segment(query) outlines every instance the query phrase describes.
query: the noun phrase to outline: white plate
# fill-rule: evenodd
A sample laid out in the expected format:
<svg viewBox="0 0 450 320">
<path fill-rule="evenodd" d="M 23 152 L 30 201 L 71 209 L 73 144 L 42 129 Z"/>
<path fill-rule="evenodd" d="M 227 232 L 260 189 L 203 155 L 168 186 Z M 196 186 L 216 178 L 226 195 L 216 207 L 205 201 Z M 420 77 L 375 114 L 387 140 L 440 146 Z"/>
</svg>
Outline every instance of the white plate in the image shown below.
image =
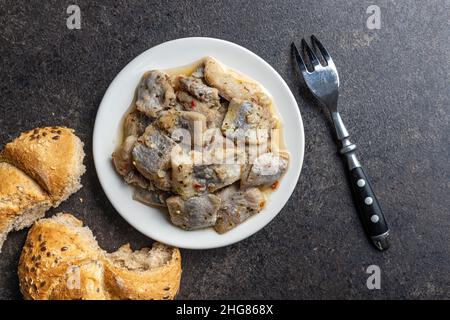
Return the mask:
<svg viewBox="0 0 450 320">
<path fill-rule="evenodd" d="M 135 228 L 144 234 L 160 242 L 181 248 L 198 249 L 214 248 L 229 245 L 244 239 L 259 231 L 275 217 L 287 202 L 295 187 L 301 171 L 304 151 L 304 133 L 302 121 L 296 101 L 288 86 L 278 73 L 264 60 L 250 51 L 236 44 L 222 40 L 209 38 L 184 38 L 163 43 L 144 52 L 129 63 L 116 77 L 110 85 L 103 98 L 96 117 L 93 139 L 93 152 L 95 165 L 100 182 L 107 196 L 117 211 Z M 113 168 L 111 156 L 116 147 L 122 117 L 132 103 L 134 92 L 143 73 L 152 69 L 167 69 L 189 64 L 207 55 L 215 57 L 224 64 L 261 83 L 273 97 L 284 128 L 285 144 L 291 155 L 289 169 L 281 181 L 279 189 L 271 194 L 264 210 L 227 233 L 220 235 L 211 228 L 197 231 L 185 231 L 171 224 L 163 210 L 146 206 L 132 199 L 132 188 L 125 184 Z"/>
</svg>

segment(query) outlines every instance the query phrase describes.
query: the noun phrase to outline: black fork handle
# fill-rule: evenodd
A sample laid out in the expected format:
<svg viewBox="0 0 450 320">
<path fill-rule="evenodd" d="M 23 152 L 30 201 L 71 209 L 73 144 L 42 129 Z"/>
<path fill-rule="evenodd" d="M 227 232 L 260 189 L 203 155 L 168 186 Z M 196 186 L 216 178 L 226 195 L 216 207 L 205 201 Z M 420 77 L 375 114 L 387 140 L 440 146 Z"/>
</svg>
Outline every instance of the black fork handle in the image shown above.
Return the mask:
<svg viewBox="0 0 450 320">
<path fill-rule="evenodd" d="M 388 249 L 390 245 L 388 240 L 389 234 L 389 228 L 379 203 L 368 178 L 360 164 L 355 154 L 356 146 L 349 141 L 348 136 L 341 140 L 342 147 L 340 151 L 347 161 L 349 173 L 349 177 L 354 201 L 361 221 L 367 235 L 375 246 L 375 247 L 381 251 Z"/>
<path fill-rule="evenodd" d="M 390 245 L 388 240 L 389 236 L 389 228 L 381 208 L 369 180 L 357 158 L 355 153 L 356 145 L 350 142 L 348 133 L 338 112 L 331 112 L 332 119 L 336 130 L 336 135 L 341 147 L 340 152 L 347 161 L 347 167 L 349 171 L 349 175 L 354 201 L 361 221 L 367 235 L 375 246 L 375 247 L 381 251 L 388 249 Z"/>
<path fill-rule="evenodd" d="M 350 182 L 354 200 L 360 219 L 367 234 L 377 249 L 383 251 L 389 248 L 389 243 L 388 239 L 389 235 L 389 228 L 379 203 L 376 197 L 370 182 L 362 167 L 356 167 L 350 170 Z"/>
</svg>

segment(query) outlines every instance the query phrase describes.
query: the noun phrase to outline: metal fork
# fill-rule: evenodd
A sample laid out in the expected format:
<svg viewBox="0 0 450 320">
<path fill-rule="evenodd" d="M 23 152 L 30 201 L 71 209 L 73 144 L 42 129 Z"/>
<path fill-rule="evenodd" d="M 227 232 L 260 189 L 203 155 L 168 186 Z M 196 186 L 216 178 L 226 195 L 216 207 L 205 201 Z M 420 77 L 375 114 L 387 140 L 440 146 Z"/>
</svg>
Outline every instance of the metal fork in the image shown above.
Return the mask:
<svg viewBox="0 0 450 320">
<path fill-rule="evenodd" d="M 349 178 L 352 189 L 354 199 L 358 212 L 366 233 L 378 250 L 386 250 L 389 246 L 389 229 L 386 220 L 368 179 L 355 154 L 356 145 L 350 142 L 348 131 L 344 125 L 338 110 L 338 102 L 339 76 L 335 65 L 329 53 L 317 38 L 313 35 L 311 41 L 313 45 L 313 50 L 303 38 L 301 41 L 302 54 L 292 42 L 292 48 L 299 68 L 307 86 L 314 96 L 329 110 L 339 144 L 339 152 L 346 160 L 349 171 Z M 309 70 L 305 62 L 306 60 L 309 64 Z M 322 63 L 319 59 L 318 56 L 322 58 Z"/>
</svg>

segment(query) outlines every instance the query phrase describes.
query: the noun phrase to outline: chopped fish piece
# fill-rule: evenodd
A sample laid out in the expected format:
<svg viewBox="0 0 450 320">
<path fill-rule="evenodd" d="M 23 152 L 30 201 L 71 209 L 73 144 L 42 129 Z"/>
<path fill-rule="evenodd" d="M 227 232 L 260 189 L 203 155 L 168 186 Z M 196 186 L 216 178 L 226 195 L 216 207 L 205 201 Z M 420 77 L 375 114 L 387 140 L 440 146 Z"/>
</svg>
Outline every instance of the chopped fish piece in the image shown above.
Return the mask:
<svg viewBox="0 0 450 320">
<path fill-rule="evenodd" d="M 136 136 L 131 135 L 127 137 L 121 145 L 112 155 L 113 162 L 115 166 L 116 170 L 120 175 L 125 176 L 133 169 L 132 158 L 131 153 L 135 144 L 137 140 Z"/>
<path fill-rule="evenodd" d="M 263 106 L 266 106 L 270 105 L 271 101 L 270 97 L 262 90 L 261 86 L 256 83 L 246 79 L 237 73 L 231 70 L 226 70 L 219 61 L 211 57 L 205 58 L 204 76 L 207 84 L 218 89 L 221 96 L 229 101 L 234 98 L 253 101 Z"/>
<path fill-rule="evenodd" d="M 181 149 L 176 150 L 179 152 L 173 152 L 171 157 L 172 177 L 172 188 L 173 192 L 183 197 L 184 200 L 198 194 L 204 193 L 204 190 L 200 190 L 194 187 L 193 176 L 193 161 L 191 153 Z"/>
<path fill-rule="evenodd" d="M 252 188 L 240 191 L 236 185 L 231 185 L 217 194 L 221 199 L 221 204 L 218 213 L 217 221 L 214 228 L 219 233 L 224 233 L 235 227 L 253 215 L 261 211 L 265 204 L 265 199 L 263 193 L 257 188 Z"/>
<path fill-rule="evenodd" d="M 204 78 L 204 64 L 203 63 L 191 74 L 191 78 L 192 77 L 200 79 Z"/>
<path fill-rule="evenodd" d="M 178 100 L 186 111 L 194 111 L 203 114 L 206 118 L 207 126 L 208 128 L 221 126 L 226 113 L 227 107 L 217 101 L 213 103 L 203 102 L 198 100 L 185 91 L 178 91 L 176 94 Z"/>
<path fill-rule="evenodd" d="M 184 150 L 180 152 L 173 152 L 171 160 L 172 168 L 172 179 L 173 191 L 185 199 L 197 195 L 203 194 L 207 192 L 214 192 L 239 180 L 241 176 L 242 163 L 238 161 L 244 152 L 242 149 L 232 148 L 224 148 L 224 144 L 218 143 L 217 146 L 211 147 L 208 145 L 201 151 L 194 150 L 187 152 Z"/>
<path fill-rule="evenodd" d="M 144 114 L 136 110 L 127 115 L 124 122 L 124 137 L 133 136 L 139 137 L 140 136 L 144 133 L 146 127 L 152 123 L 153 119 L 148 117 Z"/>
<path fill-rule="evenodd" d="M 228 138 L 241 140 L 243 139 L 250 144 L 255 144 L 266 143 L 269 137 L 270 131 L 275 125 L 274 119 L 273 119 L 269 109 L 247 100 L 232 99 L 229 105 L 228 110 L 222 125 L 222 131 Z"/>
<path fill-rule="evenodd" d="M 166 74 L 160 71 L 154 70 L 145 75 L 141 81 L 138 88 L 136 105 L 138 110 L 142 112 L 149 117 L 156 118 L 161 111 L 170 108 L 175 102 L 175 95 L 174 90 L 171 84 L 170 77 Z"/>
<path fill-rule="evenodd" d="M 150 184 L 149 180 L 148 180 L 135 169 L 133 169 L 125 176 L 124 177 L 125 182 L 131 185 L 135 186 L 139 188 L 145 189 L 149 188 Z"/>
<path fill-rule="evenodd" d="M 183 144 L 194 145 L 201 145 L 203 133 L 206 128 L 206 117 L 199 112 L 170 110 L 164 113 L 156 122 L 159 127 L 170 135 L 174 141 L 183 142 Z"/>
<path fill-rule="evenodd" d="M 184 200 L 180 196 L 169 197 L 166 201 L 172 223 L 186 230 L 192 230 L 210 227 L 216 225 L 217 214 L 221 201 L 221 200 L 217 195 L 210 194 L 194 197 Z"/>
<path fill-rule="evenodd" d="M 138 201 L 144 204 L 154 206 L 166 207 L 166 200 L 170 195 L 170 193 L 156 190 L 151 190 L 139 188 L 135 188 L 133 195 L 133 199 Z"/>
<path fill-rule="evenodd" d="M 170 190 L 170 174 L 168 170 L 170 167 L 170 161 L 172 149 L 175 147 L 176 143 L 151 124 L 145 131 L 145 133 L 139 138 L 132 151 L 133 163 L 136 168 L 142 175 L 148 179 L 158 188 L 162 190 Z"/>
<path fill-rule="evenodd" d="M 245 163 L 249 164 L 250 163 L 254 163 L 255 159 L 265 153 L 270 152 L 269 145 L 269 143 L 263 143 L 265 142 L 258 144 L 253 144 L 245 145 L 245 154 L 246 158 L 245 159 Z"/>
<path fill-rule="evenodd" d="M 270 153 L 266 153 L 260 156 L 255 159 L 254 163 L 248 165 L 242 174 L 241 179 L 241 188 L 246 188 L 260 186 L 271 186 L 278 181 L 287 169 L 289 160 L 289 154 L 286 152 L 279 152 L 278 154 Z"/>
<path fill-rule="evenodd" d="M 217 89 L 206 85 L 200 80 L 192 77 L 180 76 L 178 80 L 182 89 L 186 91 L 200 101 L 205 102 L 209 102 L 215 104 L 219 102 L 220 98 Z"/>
<path fill-rule="evenodd" d="M 211 164 L 209 165 L 202 165 L 194 166 L 193 170 L 193 174 L 196 185 L 206 189 L 209 192 L 213 192 L 224 187 L 232 184 L 240 179 L 241 171 L 241 164 Z"/>
</svg>

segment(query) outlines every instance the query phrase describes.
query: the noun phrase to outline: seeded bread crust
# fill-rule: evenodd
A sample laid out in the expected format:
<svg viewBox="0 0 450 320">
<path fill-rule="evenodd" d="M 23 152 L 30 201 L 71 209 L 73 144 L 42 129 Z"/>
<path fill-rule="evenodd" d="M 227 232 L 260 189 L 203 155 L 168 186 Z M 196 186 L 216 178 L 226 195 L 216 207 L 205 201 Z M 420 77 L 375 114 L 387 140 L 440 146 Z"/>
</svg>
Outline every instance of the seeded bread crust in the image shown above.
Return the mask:
<svg viewBox="0 0 450 320">
<path fill-rule="evenodd" d="M 80 177 L 86 171 L 83 162 L 84 154 L 82 141 L 74 133 L 72 129 L 61 127 L 39 128 L 22 133 L 19 137 L 7 144 L 0 154 L 0 251 L 9 231 L 18 230 L 29 226 L 38 219 L 43 217 L 50 207 L 56 207 L 73 193 L 81 188 Z"/>
<path fill-rule="evenodd" d="M 157 300 L 172 300 L 178 293 L 181 276 L 181 259 L 180 250 L 171 248 L 169 262 L 162 266 L 145 270 L 134 270 L 119 266 L 111 259 L 104 259 L 105 265 L 104 281 L 110 295 L 110 299 Z M 160 243 L 154 243 L 152 250 L 168 250 L 169 247 Z M 118 249 L 129 255 L 133 252 L 128 244 Z"/>
<path fill-rule="evenodd" d="M 22 133 L 19 137 L 7 144 L 1 154 L 1 158 L 25 172 L 47 191 L 55 207 L 65 200 L 73 193 L 81 188 L 80 179 L 81 175 L 85 172 L 85 168 L 82 162 L 84 157 L 83 144 L 79 138 L 74 134 L 74 130 L 64 127 L 49 127 L 39 128 Z"/>
<path fill-rule="evenodd" d="M 108 254 L 99 247 L 92 233 L 87 227 L 83 227 L 81 221 L 67 213 L 60 213 L 53 217 L 37 221 L 30 230 L 20 258 L 18 270 L 20 289 L 25 299 L 101 299 L 173 299 L 178 291 L 181 277 L 181 258 L 179 250 L 158 243 L 154 245 L 152 249 L 145 248 L 134 252 L 128 246 L 124 246 L 114 253 Z"/>
<path fill-rule="evenodd" d="M 30 226 L 35 220 L 44 216 L 46 211 L 51 207 L 51 202 L 48 195 L 38 184 L 19 169 L 5 162 L 0 162 L 0 252 L 4 241 L 8 233 L 13 230 L 18 230 Z"/>
</svg>

